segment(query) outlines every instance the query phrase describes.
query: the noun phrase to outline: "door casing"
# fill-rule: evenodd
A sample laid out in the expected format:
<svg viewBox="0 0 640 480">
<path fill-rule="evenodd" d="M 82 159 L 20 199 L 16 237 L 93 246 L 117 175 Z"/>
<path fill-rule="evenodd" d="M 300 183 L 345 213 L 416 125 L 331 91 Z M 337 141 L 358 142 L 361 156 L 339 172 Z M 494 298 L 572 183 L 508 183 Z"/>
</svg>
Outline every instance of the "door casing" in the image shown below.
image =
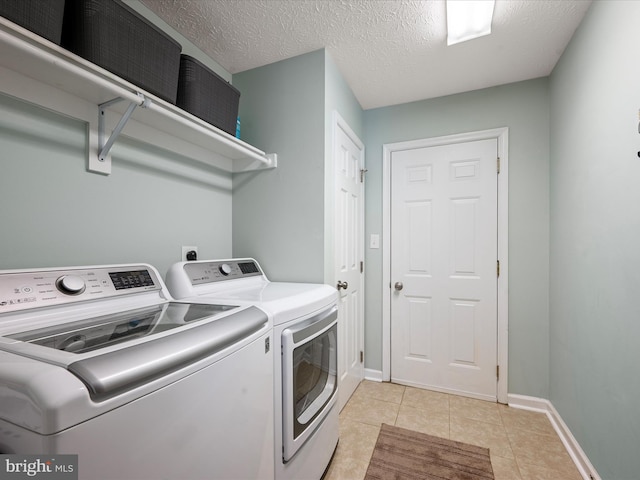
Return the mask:
<svg viewBox="0 0 640 480">
<path fill-rule="evenodd" d="M 381 291 L 382 303 L 382 381 L 391 381 L 391 357 L 390 353 L 391 337 L 391 251 L 390 247 L 391 231 L 391 163 L 392 153 L 396 151 L 475 141 L 493 138 L 497 139 L 500 170 L 498 177 L 498 259 L 500 263 L 500 272 L 497 291 L 498 333 L 497 344 L 499 372 L 497 383 L 497 400 L 501 403 L 507 403 L 508 383 L 508 127 L 493 129 L 387 144 L 383 144 L 383 201 L 382 262 L 383 266 Z"/>
</svg>

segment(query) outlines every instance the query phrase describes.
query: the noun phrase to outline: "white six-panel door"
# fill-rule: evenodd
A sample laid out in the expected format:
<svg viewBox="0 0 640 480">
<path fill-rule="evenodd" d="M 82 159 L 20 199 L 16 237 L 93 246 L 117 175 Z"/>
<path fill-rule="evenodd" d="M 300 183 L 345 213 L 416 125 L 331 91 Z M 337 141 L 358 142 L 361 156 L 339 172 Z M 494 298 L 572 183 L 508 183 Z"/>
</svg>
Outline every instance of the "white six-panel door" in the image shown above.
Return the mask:
<svg viewBox="0 0 640 480">
<path fill-rule="evenodd" d="M 363 352 L 364 348 L 364 317 L 363 274 L 361 264 L 363 260 L 364 214 L 362 171 L 364 167 L 364 146 L 342 119 L 336 116 L 334 131 L 335 229 L 334 239 L 336 285 L 340 284 L 338 306 L 338 344 L 339 408 L 342 409 L 364 376 Z"/>
<path fill-rule="evenodd" d="M 496 138 L 455 144 L 393 151 L 391 161 L 391 377 L 394 382 L 419 386 L 491 400 L 496 400 L 497 382 L 497 143 Z"/>
</svg>

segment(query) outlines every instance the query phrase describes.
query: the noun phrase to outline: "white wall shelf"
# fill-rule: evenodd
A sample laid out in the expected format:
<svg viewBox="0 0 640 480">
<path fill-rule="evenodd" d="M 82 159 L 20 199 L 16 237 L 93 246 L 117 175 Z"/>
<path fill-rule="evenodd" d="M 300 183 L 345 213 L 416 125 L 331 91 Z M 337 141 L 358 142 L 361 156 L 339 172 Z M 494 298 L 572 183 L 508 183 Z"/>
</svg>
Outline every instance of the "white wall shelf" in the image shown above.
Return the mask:
<svg viewBox="0 0 640 480">
<path fill-rule="evenodd" d="M 89 145 L 88 170 L 105 174 L 111 173 L 111 160 L 109 154 L 101 158 L 99 154 L 108 138 L 99 139 L 99 129 L 104 129 L 103 134 L 107 137 L 125 115 L 127 119 L 122 134 L 196 160 L 228 172 L 240 172 L 276 168 L 278 156 L 266 153 L 236 138 L 179 108 L 66 50 L 0 17 L 0 91 L 12 96 L 88 123 Z M 131 104 L 137 105 L 130 117 L 124 114 Z"/>
</svg>

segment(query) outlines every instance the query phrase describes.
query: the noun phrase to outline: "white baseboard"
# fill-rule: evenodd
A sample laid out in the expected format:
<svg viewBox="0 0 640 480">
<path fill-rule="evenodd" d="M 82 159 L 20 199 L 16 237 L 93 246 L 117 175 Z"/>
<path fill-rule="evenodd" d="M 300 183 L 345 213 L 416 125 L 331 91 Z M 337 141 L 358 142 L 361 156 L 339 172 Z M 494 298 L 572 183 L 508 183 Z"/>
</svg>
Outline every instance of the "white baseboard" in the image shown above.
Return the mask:
<svg viewBox="0 0 640 480">
<path fill-rule="evenodd" d="M 378 370 L 368 369 L 364 368 L 364 378 L 371 381 L 382 382 L 382 371 Z"/>
<path fill-rule="evenodd" d="M 545 399 L 513 394 L 508 394 L 508 403 L 511 407 L 540 412 L 545 413 L 549 419 L 554 429 L 560 438 L 584 480 L 602 480 L 562 418 L 550 401 Z"/>
</svg>

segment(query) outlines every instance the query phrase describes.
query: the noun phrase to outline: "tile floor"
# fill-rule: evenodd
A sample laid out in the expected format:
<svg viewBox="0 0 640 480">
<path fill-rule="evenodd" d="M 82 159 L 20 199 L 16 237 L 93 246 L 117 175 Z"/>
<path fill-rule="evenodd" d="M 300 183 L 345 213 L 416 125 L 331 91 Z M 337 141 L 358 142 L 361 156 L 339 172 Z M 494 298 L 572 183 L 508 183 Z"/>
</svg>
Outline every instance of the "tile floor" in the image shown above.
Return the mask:
<svg viewBox="0 0 640 480">
<path fill-rule="evenodd" d="M 489 448 L 495 480 L 578 480 L 582 478 L 545 414 L 513 408 L 499 404 L 388 383 L 363 381 L 340 414 L 340 443 L 324 480 L 356 480 L 363 479 L 378 436 L 380 425 L 384 423 Z"/>
</svg>

